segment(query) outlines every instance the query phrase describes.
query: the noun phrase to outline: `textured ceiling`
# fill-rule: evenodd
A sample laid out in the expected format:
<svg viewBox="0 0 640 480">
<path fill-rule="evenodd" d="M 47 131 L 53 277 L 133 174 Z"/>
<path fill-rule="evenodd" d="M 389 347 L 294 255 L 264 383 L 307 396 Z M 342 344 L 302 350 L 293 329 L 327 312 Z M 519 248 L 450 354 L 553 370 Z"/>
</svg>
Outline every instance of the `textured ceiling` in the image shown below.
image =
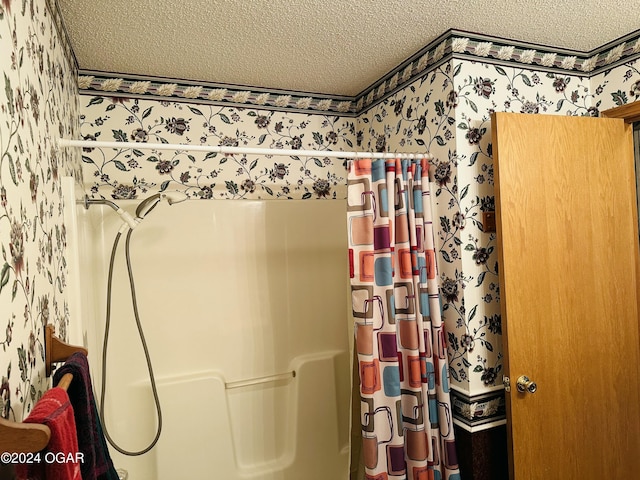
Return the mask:
<svg viewBox="0 0 640 480">
<path fill-rule="evenodd" d="M 126 74 L 142 75 L 338 95 L 356 95 L 413 54 L 451 28 L 521 41 L 585 52 L 595 49 L 640 28 L 640 0 L 457 0 L 136 0 L 57 0 L 81 69 Z"/>
</svg>

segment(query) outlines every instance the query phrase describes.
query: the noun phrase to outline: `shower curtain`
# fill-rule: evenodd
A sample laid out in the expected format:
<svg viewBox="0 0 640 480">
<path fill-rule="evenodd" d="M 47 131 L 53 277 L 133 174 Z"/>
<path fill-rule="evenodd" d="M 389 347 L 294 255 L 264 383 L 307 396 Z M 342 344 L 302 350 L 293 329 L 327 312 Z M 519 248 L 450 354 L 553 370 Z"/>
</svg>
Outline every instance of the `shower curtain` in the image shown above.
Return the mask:
<svg viewBox="0 0 640 480">
<path fill-rule="evenodd" d="M 360 417 L 362 432 L 362 446 L 366 478 L 373 480 L 459 480 L 450 400 L 446 342 L 441 318 L 433 235 L 427 160 L 353 160 L 349 166 L 347 214 L 352 302 L 355 325 L 355 348 L 360 384 Z"/>
</svg>

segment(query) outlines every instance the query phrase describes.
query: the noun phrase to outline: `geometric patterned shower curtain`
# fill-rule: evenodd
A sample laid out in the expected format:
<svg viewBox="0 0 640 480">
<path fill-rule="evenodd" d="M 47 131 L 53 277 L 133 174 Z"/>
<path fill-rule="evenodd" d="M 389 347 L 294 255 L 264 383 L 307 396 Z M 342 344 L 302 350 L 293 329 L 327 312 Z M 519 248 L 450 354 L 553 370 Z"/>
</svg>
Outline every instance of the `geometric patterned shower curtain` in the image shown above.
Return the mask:
<svg viewBox="0 0 640 480">
<path fill-rule="evenodd" d="M 449 380 L 445 335 L 441 319 L 434 245 L 427 160 L 352 160 L 349 168 L 347 213 L 352 301 L 355 324 L 355 343 L 360 381 L 362 440 L 366 478 L 372 480 L 460 480 L 459 474 L 449 393 Z"/>
</svg>

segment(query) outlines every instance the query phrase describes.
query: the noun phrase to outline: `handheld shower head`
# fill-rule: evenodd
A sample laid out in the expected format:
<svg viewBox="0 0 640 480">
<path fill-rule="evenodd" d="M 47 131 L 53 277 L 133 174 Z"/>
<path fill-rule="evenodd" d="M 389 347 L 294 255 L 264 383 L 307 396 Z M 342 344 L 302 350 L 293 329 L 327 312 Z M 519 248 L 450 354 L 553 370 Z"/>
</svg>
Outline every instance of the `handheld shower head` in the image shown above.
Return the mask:
<svg viewBox="0 0 640 480">
<path fill-rule="evenodd" d="M 187 200 L 188 196 L 184 192 L 174 191 L 162 192 L 151 196 L 143 200 L 136 208 L 136 219 L 139 223 L 160 201 L 165 200 L 170 205 Z"/>
<path fill-rule="evenodd" d="M 86 194 L 83 200 L 77 202 L 84 205 L 85 209 L 88 209 L 90 205 L 97 204 L 107 205 L 114 209 L 124 222 L 121 228 L 121 232 L 124 232 L 127 228 L 134 229 L 142 220 L 160 201 L 165 200 L 170 205 L 184 201 L 188 199 L 188 195 L 183 192 L 175 191 L 163 192 L 155 194 L 145 199 L 136 207 L 135 218 L 122 208 L 110 200 L 102 199 L 90 199 Z"/>
<path fill-rule="evenodd" d="M 140 202 L 136 208 L 135 214 L 138 221 L 143 218 L 159 203 L 160 199 L 160 194 L 155 194 L 151 196 L 144 199 Z"/>
</svg>

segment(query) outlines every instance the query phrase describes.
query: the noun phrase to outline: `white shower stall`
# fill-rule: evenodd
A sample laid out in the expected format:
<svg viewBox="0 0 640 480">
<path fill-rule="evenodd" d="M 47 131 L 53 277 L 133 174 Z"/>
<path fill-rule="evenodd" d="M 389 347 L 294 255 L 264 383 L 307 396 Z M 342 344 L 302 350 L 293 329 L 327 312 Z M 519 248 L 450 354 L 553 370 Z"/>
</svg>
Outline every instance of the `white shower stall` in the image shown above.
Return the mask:
<svg viewBox="0 0 640 480">
<path fill-rule="evenodd" d="M 162 410 L 162 434 L 156 446 L 143 456 L 127 456 L 110 449 L 116 468 L 127 470 L 130 480 L 208 479 L 317 480 L 348 478 L 351 379 L 348 313 L 348 264 L 344 200 L 273 200 L 190 200 L 171 206 L 162 201 L 132 233 L 130 253 L 141 322 L 148 345 Z M 124 234 L 114 261 L 113 296 L 107 361 L 105 415 L 104 421 L 111 437 L 125 450 L 139 450 L 149 445 L 156 432 L 157 420 L 149 376 L 134 317 L 124 254 Z M 70 306 L 82 320 L 83 339 L 88 348 L 95 393 L 99 399 L 109 260 L 112 243 L 123 221 L 108 206 L 77 206 L 67 210 L 77 248 L 77 268 L 70 268 L 77 295 Z M 116 201 L 132 214 L 139 200 Z"/>
</svg>

